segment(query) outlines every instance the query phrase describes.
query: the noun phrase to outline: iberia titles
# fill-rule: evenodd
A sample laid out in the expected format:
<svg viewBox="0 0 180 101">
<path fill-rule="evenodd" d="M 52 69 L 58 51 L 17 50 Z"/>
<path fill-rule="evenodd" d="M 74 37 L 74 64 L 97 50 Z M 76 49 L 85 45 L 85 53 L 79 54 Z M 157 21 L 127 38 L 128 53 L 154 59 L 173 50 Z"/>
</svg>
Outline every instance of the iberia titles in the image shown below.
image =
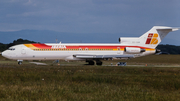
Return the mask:
<svg viewBox="0 0 180 101">
<path fill-rule="evenodd" d="M 54 45 L 50 48 L 66 48 L 66 46 L 64 45 Z"/>
</svg>

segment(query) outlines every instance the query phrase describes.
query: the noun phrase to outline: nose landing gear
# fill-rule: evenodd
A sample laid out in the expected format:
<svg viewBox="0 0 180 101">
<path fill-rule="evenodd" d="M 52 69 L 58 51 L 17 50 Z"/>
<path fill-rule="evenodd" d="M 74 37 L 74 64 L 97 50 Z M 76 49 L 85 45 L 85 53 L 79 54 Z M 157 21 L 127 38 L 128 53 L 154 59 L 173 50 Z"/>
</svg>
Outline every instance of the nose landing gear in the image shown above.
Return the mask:
<svg viewBox="0 0 180 101">
<path fill-rule="evenodd" d="M 21 65 L 23 61 L 24 60 L 17 60 L 19 65 Z"/>
</svg>

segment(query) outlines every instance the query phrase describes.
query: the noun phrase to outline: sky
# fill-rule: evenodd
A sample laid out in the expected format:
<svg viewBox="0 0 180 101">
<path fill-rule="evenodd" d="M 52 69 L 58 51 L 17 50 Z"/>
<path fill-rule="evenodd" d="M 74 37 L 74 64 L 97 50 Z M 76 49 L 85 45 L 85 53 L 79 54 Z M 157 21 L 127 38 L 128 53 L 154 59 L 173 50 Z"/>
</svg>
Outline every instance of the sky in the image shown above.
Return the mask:
<svg viewBox="0 0 180 101">
<path fill-rule="evenodd" d="M 118 37 L 125 36 L 129 36 L 136 37 L 141 35 L 150 29 L 154 26 L 163 26 L 180 27 L 180 0 L 0 0 L 0 31 L 17 31 L 26 29 L 41 30 L 49 30 L 61 32 L 79 33 L 83 34 L 96 33 L 105 33 L 106 36 L 110 35 L 114 35 L 119 33 L 121 35 Z M 168 40 L 163 43 L 176 44 L 178 41 L 180 43 L 178 37 L 180 37 L 180 32 L 176 31 L 172 35 L 168 35 Z"/>
</svg>

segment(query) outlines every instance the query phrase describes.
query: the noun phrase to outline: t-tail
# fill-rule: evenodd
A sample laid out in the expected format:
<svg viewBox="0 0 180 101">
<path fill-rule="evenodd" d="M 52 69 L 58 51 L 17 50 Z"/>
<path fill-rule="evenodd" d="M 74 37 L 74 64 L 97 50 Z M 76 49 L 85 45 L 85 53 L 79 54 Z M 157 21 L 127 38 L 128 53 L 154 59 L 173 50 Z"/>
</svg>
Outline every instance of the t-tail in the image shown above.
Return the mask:
<svg viewBox="0 0 180 101">
<path fill-rule="evenodd" d="M 152 48 L 156 48 L 158 44 L 162 41 L 167 34 L 172 31 L 176 31 L 180 29 L 180 28 L 176 28 L 163 26 L 155 26 L 152 28 L 147 32 L 146 33 L 139 37 L 133 37 L 129 38 L 127 37 L 123 37 L 119 38 L 119 40 L 121 43 L 122 44 L 135 44 L 146 47 Z"/>
</svg>

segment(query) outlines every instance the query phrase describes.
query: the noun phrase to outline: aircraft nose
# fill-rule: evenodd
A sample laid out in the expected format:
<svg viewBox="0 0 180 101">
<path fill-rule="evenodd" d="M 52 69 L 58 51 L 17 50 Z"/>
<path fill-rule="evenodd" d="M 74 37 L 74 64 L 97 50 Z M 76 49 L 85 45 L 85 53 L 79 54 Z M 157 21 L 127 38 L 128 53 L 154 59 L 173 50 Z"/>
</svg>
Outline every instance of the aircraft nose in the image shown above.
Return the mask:
<svg viewBox="0 0 180 101">
<path fill-rule="evenodd" d="M 7 53 L 8 52 L 4 51 L 0 54 L 4 57 L 7 57 Z"/>
<path fill-rule="evenodd" d="M 4 52 L 2 52 L 1 55 L 4 56 Z"/>
</svg>

